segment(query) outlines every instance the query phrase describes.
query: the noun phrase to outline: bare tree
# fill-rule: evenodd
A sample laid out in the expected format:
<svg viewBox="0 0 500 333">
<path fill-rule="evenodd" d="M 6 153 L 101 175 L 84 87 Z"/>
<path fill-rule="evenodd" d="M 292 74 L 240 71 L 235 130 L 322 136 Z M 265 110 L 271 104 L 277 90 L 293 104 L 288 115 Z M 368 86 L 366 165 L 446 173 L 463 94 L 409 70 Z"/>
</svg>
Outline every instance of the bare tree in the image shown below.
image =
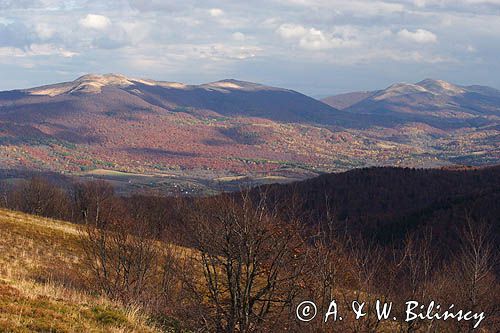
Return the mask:
<svg viewBox="0 0 500 333">
<path fill-rule="evenodd" d="M 105 228 L 108 223 L 110 223 L 114 216 L 120 215 L 123 216 L 123 206 L 119 204 L 119 200 L 114 196 L 114 190 L 110 184 L 103 181 L 94 181 L 91 182 L 76 184 L 74 188 L 74 203 L 77 213 L 75 216 L 75 222 L 85 224 L 90 224 L 100 228 Z"/>
<path fill-rule="evenodd" d="M 70 214 L 70 202 L 68 196 L 65 191 L 54 184 L 43 178 L 39 177 L 34 177 L 29 180 L 24 181 L 16 186 L 11 194 L 10 204 L 13 209 L 19 210 L 30 214 L 63 219 L 69 218 Z"/>
<path fill-rule="evenodd" d="M 157 307 L 158 299 L 166 294 L 167 280 L 172 275 L 165 270 L 171 268 L 172 257 L 168 245 L 159 243 L 156 239 L 156 231 L 151 224 L 141 220 L 136 220 L 131 217 L 122 199 L 115 197 L 111 186 L 103 182 L 91 182 L 78 185 L 75 190 L 75 203 L 80 213 L 78 220 L 82 225 L 80 229 L 81 242 L 85 255 L 85 263 L 88 270 L 91 274 L 91 282 L 101 291 L 113 299 L 117 299 L 127 304 L 134 303 L 144 305 Z"/>
<path fill-rule="evenodd" d="M 158 275 L 163 256 L 160 248 L 152 238 L 150 232 L 145 228 L 126 220 L 113 220 L 108 222 L 105 228 L 89 224 L 81 226 L 81 242 L 85 255 L 85 264 L 91 275 L 91 283 L 97 287 L 98 291 L 102 291 L 108 296 L 114 299 L 119 300 L 126 304 L 136 303 L 144 305 L 152 300 L 148 298 L 153 294 L 152 290 L 159 281 Z"/>
<path fill-rule="evenodd" d="M 225 194 L 209 199 L 193 216 L 194 229 L 193 234 L 198 253 L 191 257 L 202 272 L 201 283 L 195 283 L 190 286 L 196 297 L 205 307 L 206 311 L 201 315 L 208 331 L 225 332 L 248 332 L 263 331 L 265 326 L 272 324 L 274 320 L 288 310 L 297 291 L 299 278 L 304 265 L 304 245 L 295 223 L 283 223 L 277 216 L 276 212 L 266 207 L 265 195 L 261 195 L 255 204 L 247 190 L 237 197 Z"/>
<path fill-rule="evenodd" d="M 343 300 L 346 307 L 351 308 L 353 301 L 361 303 L 365 303 L 364 310 L 366 314 L 361 320 L 356 320 L 352 317 L 348 318 L 347 324 L 350 332 L 377 332 L 380 326 L 381 322 L 376 315 L 375 310 L 375 303 L 377 299 L 384 303 L 388 300 L 389 292 L 392 285 L 392 277 L 384 260 L 383 252 L 380 246 L 372 241 L 368 241 L 364 239 L 352 237 L 345 242 L 346 251 L 350 265 L 348 268 L 353 279 L 350 288 L 342 289 Z"/>
<path fill-rule="evenodd" d="M 472 311 L 484 311 L 489 321 L 489 326 L 494 330 L 499 328 L 500 320 L 499 316 L 500 304 L 500 289 L 497 276 L 495 274 L 495 269 L 498 262 L 498 248 L 495 247 L 491 227 L 484 223 L 476 221 L 469 215 L 465 215 L 465 223 L 460 233 L 460 246 L 458 251 L 455 255 L 454 261 L 451 267 L 452 286 L 456 286 L 452 292 L 452 296 L 461 303 L 462 306 Z M 460 326 L 465 332 L 472 332 L 474 323 L 469 321 L 466 327 Z"/>
<path fill-rule="evenodd" d="M 343 233 L 341 225 L 335 215 L 335 211 L 331 206 L 328 194 L 325 193 L 325 204 L 324 217 L 318 222 L 313 230 L 313 235 L 309 237 L 308 243 L 310 247 L 308 262 L 309 269 L 304 276 L 304 284 L 309 287 L 307 298 L 303 299 L 314 299 L 319 308 L 319 313 L 325 314 L 329 309 L 330 305 L 333 300 L 337 300 L 342 296 L 341 289 L 348 287 L 347 282 L 349 279 L 349 271 L 347 268 L 350 264 L 344 250 L 343 242 L 345 234 Z M 332 327 L 332 323 L 321 319 L 313 322 L 309 322 L 300 329 L 317 332 L 326 330 Z M 339 329 L 343 327 L 342 323 L 338 322 L 333 325 Z"/>
<path fill-rule="evenodd" d="M 431 320 L 426 321 L 414 320 L 406 323 L 404 313 L 405 301 L 410 300 L 418 300 L 422 302 L 427 302 L 431 299 L 430 295 L 433 281 L 433 272 L 436 267 L 436 255 L 432 250 L 432 230 L 428 229 L 420 234 L 412 233 L 407 234 L 401 250 L 397 249 L 393 249 L 394 255 L 394 261 L 392 273 L 398 277 L 398 282 L 392 289 L 392 299 L 396 300 L 395 312 L 398 311 L 397 316 L 399 319 L 399 332 L 415 332 L 419 330 L 422 325 L 426 325 L 426 330 L 429 331 L 433 326 L 434 322 Z"/>
<path fill-rule="evenodd" d="M 0 184 L 0 207 L 10 208 L 9 207 L 9 193 L 11 193 L 12 189 L 5 181 L 1 181 Z"/>
</svg>

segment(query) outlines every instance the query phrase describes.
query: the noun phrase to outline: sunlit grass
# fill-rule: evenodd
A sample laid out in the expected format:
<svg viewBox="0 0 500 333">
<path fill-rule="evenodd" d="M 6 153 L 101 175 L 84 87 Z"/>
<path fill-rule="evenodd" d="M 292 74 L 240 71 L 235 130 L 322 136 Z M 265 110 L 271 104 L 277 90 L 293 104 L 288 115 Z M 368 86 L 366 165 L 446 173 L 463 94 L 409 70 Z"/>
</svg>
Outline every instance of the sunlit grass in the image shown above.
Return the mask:
<svg viewBox="0 0 500 333">
<path fill-rule="evenodd" d="M 103 297 L 90 294 L 77 287 L 85 280 L 78 269 L 82 259 L 82 253 L 78 244 L 79 238 L 76 226 L 65 222 L 31 216 L 6 210 L 0 210 L 0 332 L 153 332 L 157 331 L 146 324 L 147 319 L 136 309 L 126 309 Z"/>
</svg>

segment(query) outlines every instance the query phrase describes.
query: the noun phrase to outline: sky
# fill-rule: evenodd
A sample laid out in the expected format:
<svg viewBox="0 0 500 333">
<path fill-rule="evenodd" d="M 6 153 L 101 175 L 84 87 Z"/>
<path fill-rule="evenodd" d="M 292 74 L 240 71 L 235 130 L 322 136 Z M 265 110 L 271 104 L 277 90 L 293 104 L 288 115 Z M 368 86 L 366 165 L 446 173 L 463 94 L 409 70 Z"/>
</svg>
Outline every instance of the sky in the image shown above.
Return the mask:
<svg viewBox="0 0 500 333">
<path fill-rule="evenodd" d="M 180 1 L 160 0 L 0 0 L 0 91 L 72 80 L 86 73 L 119 73 L 132 77 L 196 84 L 231 78 L 293 89 L 317 97 L 352 91 L 382 89 L 396 82 L 417 82 L 426 78 L 442 79 L 459 84 L 480 84 L 500 88 L 500 0 L 244 0 L 184 0 Z"/>
</svg>

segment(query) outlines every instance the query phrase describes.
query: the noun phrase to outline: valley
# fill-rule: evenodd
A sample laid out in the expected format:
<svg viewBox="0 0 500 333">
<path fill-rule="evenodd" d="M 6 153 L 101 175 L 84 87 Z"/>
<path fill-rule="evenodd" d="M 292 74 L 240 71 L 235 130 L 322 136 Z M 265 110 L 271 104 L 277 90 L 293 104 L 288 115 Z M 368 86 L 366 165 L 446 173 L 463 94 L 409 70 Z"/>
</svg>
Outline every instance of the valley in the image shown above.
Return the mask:
<svg viewBox="0 0 500 333">
<path fill-rule="evenodd" d="M 348 97 L 341 96 L 344 109 L 340 110 L 294 91 L 234 80 L 228 80 L 197 86 L 128 78 L 121 75 L 86 75 L 72 82 L 30 89 L 0 93 L 0 168 L 44 172 L 54 172 L 77 178 L 102 178 L 112 180 L 125 189 L 157 188 L 169 192 L 201 193 L 248 184 L 262 184 L 274 181 L 286 182 L 313 177 L 319 174 L 372 166 L 436 167 L 448 165 L 486 165 L 499 163 L 500 94 L 497 90 L 451 88 L 438 90 L 427 81 L 428 89 L 417 85 L 396 85 L 382 91 L 353 95 L 355 102 L 351 105 Z M 326 101 L 336 106 L 334 96 Z"/>
</svg>

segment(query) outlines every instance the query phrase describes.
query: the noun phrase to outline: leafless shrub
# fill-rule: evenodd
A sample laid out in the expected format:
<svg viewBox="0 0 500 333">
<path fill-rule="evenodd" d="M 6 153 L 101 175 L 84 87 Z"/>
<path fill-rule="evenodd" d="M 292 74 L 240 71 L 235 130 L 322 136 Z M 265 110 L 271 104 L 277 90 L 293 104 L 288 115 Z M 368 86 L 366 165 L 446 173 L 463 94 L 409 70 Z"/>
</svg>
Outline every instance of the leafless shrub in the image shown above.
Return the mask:
<svg viewBox="0 0 500 333">
<path fill-rule="evenodd" d="M 495 270 L 498 263 L 498 248 L 495 247 L 490 226 L 480 221 L 476 221 L 468 214 L 465 218 L 465 223 L 459 234 L 460 247 L 457 252 L 453 254 L 453 259 L 449 266 L 445 268 L 442 286 L 441 294 L 447 302 L 461 308 L 476 312 L 485 312 L 486 322 L 481 325 L 492 332 L 500 330 L 500 286 Z M 454 329 L 461 332 L 473 332 L 473 322 L 463 323 L 457 323 Z"/>
<path fill-rule="evenodd" d="M 392 288 L 391 293 L 391 300 L 395 302 L 394 311 L 398 319 L 399 329 L 400 332 L 416 332 L 425 328 L 428 332 L 433 327 L 434 321 L 430 320 L 425 321 L 418 319 L 409 322 L 405 321 L 405 302 L 409 300 L 417 300 L 427 305 L 432 299 L 432 293 L 435 274 L 435 270 L 437 266 L 436 254 L 433 250 L 432 243 L 432 230 L 428 229 L 420 233 L 409 233 L 404 240 L 401 248 L 393 249 L 392 273 L 398 278 L 396 282 Z"/>
<path fill-rule="evenodd" d="M 104 228 L 88 224 L 82 229 L 82 243 L 85 254 L 87 267 L 91 273 L 91 277 L 97 288 L 113 299 L 117 299 L 126 304 L 137 302 L 141 303 L 146 301 L 145 296 L 149 294 L 151 281 L 155 277 L 156 261 L 160 255 L 158 246 L 148 236 L 144 231 L 130 228 L 125 221 L 117 221 L 109 224 Z"/>
<path fill-rule="evenodd" d="M 61 219 L 69 219 L 71 212 L 71 204 L 64 190 L 56 186 L 50 182 L 40 177 L 35 177 L 16 185 L 11 193 L 10 198 L 5 198 L 11 208 L 31 214 L 56 218 Z"/>
<path fill-rule="evenodd" d="M 276 323 L 277 319 L 289 310 L 298 288 L 298 282 L 304 266 L 304 244 L 294 223 L 282 223 L 275 212 L 266 207 L 264 196 L 256 203 L 251 200 L 249 193 L 245 191 L 239 196 L 221 195 L 206 201 L 193 215 L 193 235 L 198 253 L 190 257 L 194 266 L 200 269 L 202 275 L 188 282 L 188 287 L 192 292 L 192 298 L 198 302 L 201 320 L 207 331 L 228 332 L 249 332 L 264 331 Z M 277 330 L 285 329 L 287 324 L 280 322 L 280 326 Z"/>
<path fill-rule="evenodd" d="M 76 184 L 74 190 L 74 197 L 73 199 L 76 212 L 74 218 L 77 223 L 92 225 L 101 228 L 106 228 L 107 224 L 111 223 L 118 216 L 121 218 L 124 214 L 124 209 L 117 197 L 115 197 L 113 188 L 110 184 L 103 181 L 95 181 L 91 182 Z"/>
<path fill-rule="evenodd" d="M 126 304 L 139 304 L 156 310 L 165 304 L 162 300 L 171 290 L 171 282 L 173 278 L 174 263 L 173 246 L 156 241 L 156 230 L 148 223 L 143 223 L 130 217 L 122 201 L 114 196 L 111 188 L 104 183 L 97 182 L 80 185 L 75 192 L 75 200 L 81 213 L 80 217 L 82 225 L 80 229 L 81 241 L 85 256 L 85 264 L 90 276 L 91 283 L 96 286 L 98 291 L 103 292 L 110 297 Z"/>
</svg>

